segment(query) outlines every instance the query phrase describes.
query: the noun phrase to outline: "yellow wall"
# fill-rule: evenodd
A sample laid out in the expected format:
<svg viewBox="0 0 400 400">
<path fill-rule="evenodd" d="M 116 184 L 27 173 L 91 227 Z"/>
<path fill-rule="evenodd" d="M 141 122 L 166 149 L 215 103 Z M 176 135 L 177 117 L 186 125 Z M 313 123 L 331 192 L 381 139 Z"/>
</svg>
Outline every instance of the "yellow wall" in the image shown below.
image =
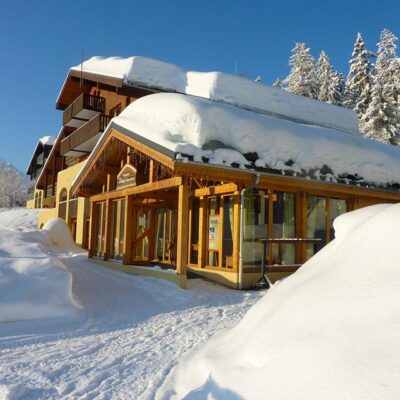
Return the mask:
<svg viewBox="0 0 400 400">
<path fill-rule="evenodd" d="M 39 212 L 38 221 L 38 227 L 41 228 L 51 219 L 58 216 L 58 212 L 56 208 L 49 208 L 51 209 L 46 209 L 42 210 Z"/>
<path fill-rule="evenodd" d="M 98 260 L 91 258 L 90 260 L 108 268 L 130 274 L 147 276 L 161 279 L 171 281 L 179 286 L 185 290 L 187 286 L 186 274 L 177 274 L 162 272 L 164 271 L 155 270 L 151 267 L 136 267 L 132 265 L 127 265 L 116 262 L 112 262 L 100 260 Z"/>
<path fill-rule="evenodd" d="M 32 200 L 28 200 L 26 203 L 26 208 L 30 209 L 34 209 L 35 207 L 35 199 L 30 199 Z"/>
<path fill-rule="evenodd" d="M 62 189 L 67 189 L 67 199 L 70 200 L 70 190 L 73 181 L 84 165 L 85 161 L 83 161 L 71 167 L 59 172 L 57 178 L 57 187 L 56 196 L 51 197 L 44 199 L 42 206 L 49 209 L 39 212 L 38 225 L 40 228 L 50 219 L 58 216 L 59 212 L 59 200 Z M 86 233 L 86 222 L 84 216 L 86 198 L 78 198 L 77 220 L 76 229 L 76 243 L 81 246 L 84 244 Z M 68 216 L 68 202 L 67 205 L 67 222 L 70 223 Z M 32 199 L 27 204 L 31 205 Z"/>
</svg>

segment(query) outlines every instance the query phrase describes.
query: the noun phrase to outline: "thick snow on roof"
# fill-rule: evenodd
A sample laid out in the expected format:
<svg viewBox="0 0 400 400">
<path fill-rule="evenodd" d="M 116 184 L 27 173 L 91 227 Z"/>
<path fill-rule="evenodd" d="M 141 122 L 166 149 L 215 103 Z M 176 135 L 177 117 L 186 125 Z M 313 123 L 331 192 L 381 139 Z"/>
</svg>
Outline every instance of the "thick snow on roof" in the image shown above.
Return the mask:
<svg viewBox="0 0 400 400">
<path fill-rule="evenodd" d="M 400 310 L 400 250 L 398 244 L 400 240 L 400 204 L 368 207 L 341 216 L 334 222 L 335 240 L 321 250 L 296 273 L 280 283 L 274 285 L 260 301 L 254 305 L 243 319 L 236 327 L 213 338 L 182 359 L 155 397 L 159 400 L 170 399 L 277 399 L 282 400 L 357 399 L 361 400 L 382 399 L 393 399 L 398 397 L 400 370 L 400 321 L 398 317 Z"/>
<path fill-rule="evenodd" d="M 365 182 L 381 185 L 400 182 L 400 149 L 368 139 L 356 134 L 350 134 L 326 128 L 302 124 L 252 112 L 198 98 L 172 93 L 161 93 L 143 97 L 131 104 L 117 117 L 113 119 L 113 123 L 167 150 L 173 156 L 177 153 L 177 158 L 185 160 L 185 156 L 192 156 L 194 161 L 229 166 L 233 165 L 242 168 L 265 168 L 294 173 L 304 173 L 319 178 L 320 173 L 325 174 L 325 179 L 330 175 L 333 180 L 339 177 L 356 176 Z M 252 153 L 252 162 L 245 158 L 246 153 Z"/>
<path fill-rule="evenodd" d="M 261 83 L 257 83 L 245 78 L 219 72 L 202 72 L 188 71 L 175 65 L 144 57 L 135 56 L 128 58 L 113 57 L 107 58 L 95 57 L 83 62 L 82 71 L 104 76 L 121 79 L 127 84 L 142 86 L 164 91 L 171 91 L 191 95 L 229 104 L 259 112 L 277 116 L 300 122 L 327 127 L 344 131 L 358 133 L 358 120 L 356 114 L 351 110 L 293 94 L 280 89 L 269 87 Z M 71 70 L 80 71 L 81 65 L 70 68 Z"/>
<path fill-rule="evenodd" d="M 53 146 L 55 142 L 56 138 L 55 138 L 51 136 L 45 136 L 41 138 L 40 137 L 39 142 L 45 145 Z"/>
</svg>

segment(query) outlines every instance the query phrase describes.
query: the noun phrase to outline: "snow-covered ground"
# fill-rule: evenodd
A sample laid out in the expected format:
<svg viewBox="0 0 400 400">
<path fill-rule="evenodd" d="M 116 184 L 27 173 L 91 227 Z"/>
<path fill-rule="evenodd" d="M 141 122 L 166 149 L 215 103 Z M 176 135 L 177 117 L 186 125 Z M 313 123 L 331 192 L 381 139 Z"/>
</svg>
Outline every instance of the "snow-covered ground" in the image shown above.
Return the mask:
<svg viewBox="0 0 400 400">
<path fill-rule="evenodd" d="M 246 315 L 236 327 L 213 338 L 184 359 L 166 380 L 155 398 L 160 399 L 207 399 L 230 400 L 234 399 L 313 400 L 391 400 L 399 398 L 400 384 L 400 204 L 372 206 L 342 215 L 334 221 L 335 240 L 319 252 L 296 273 L 271 289 Z"/>
<path fill-rule="evenodd" d="M 213 334 L 236 324 L 246 312 L 264 293 L 260 292 L 239 292 L 199 280 L 189 280 L 189 290 L 183 290 L 169 282 L 151 278 L 128 275 L 109 270 L 88 260 L 85 252 L 74 248 L 61 248 L 54 227 L 50 227 L 48 233 L 35 230 L 36 212 L 22 209 L 12 211 L 0 210 L 0 246 L 11 236 L 14 240 L 6 245 L 19 250 L 6 255 L 0 251 L 0 263 L 12 265 L 23 255 L 28 271 L 37 269 L 38 258 L 29 255 L 33 245 L 36 253 L 53 261 L 53 266 L 48 265 L 50 274 L 65 268 L 72 276 L 72 297 L 82 311 L 67 319 L 48 315 L 44 318 L 0 323 L 0 399 L 109 399 L 113 398 L 130 399 L 153 399 L 156 391 L 170 371 L 187 351 L 207 340 Z M 41 296 L 46 297 L 55 281 L 51 280 Z M 7 285 L 0 274 L 0 284 Z M 0 296 L 0 310 L 4 305 Z M 14 290 L 10 282 L 9 290 Z"/>
</svg>

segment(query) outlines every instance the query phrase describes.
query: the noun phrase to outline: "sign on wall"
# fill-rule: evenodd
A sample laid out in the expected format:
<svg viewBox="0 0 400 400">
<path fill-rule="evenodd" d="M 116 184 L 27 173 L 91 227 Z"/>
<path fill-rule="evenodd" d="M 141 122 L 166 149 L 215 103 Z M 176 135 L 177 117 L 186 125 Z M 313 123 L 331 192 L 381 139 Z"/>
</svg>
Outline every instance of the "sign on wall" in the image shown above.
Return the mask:
<svg viewBox="0 0 400 400">
<path fill-rule="evenodd" d="M 219 241 L 220 237 L 219 232 L 220 219 L 219 215 L 211 215 L 213 216 L 209 216 L 209 220 L 208 239 L 208 249 L 211 250 L 218 250 L 219 248 Z"/>
<path fill-rule="evenodd" d="M 122 189 L 130 187 L 136 186 L 136 175 L 137 171 L 136 170 L 132 165 L 128 164 L 126 164 L 122 169 L 117 176 L 117 189 Z"/>
</svg>

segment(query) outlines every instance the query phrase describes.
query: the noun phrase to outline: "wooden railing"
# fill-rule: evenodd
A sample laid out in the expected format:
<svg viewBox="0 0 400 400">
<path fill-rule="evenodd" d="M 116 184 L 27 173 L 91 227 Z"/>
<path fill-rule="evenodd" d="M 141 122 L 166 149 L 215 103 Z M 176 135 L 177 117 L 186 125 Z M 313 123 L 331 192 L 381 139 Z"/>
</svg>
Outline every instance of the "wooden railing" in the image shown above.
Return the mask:
<svg viewBox="0 0 400 400">
<path fill-rule="evenodd" d="M 83 93 L 69 106 L 64 110 L 63 117 L 63 125 L 65 125 L 80 112 L 84 109 L 89 110 L 96 111 L 100 113 L 104 113 L 105 109 L 105 97 L 96 96 L 88 94 Z"/>
<path fill-rule="evenodd" d="M 98 114 L 75 131 L 71 134 L 61 141 L 61 145 L 60 150 L 61 155 L 65 155 L 70 151 L 72 151 L 82 144 L 87 141 L 100 132 L 104 131 L 110 120 L 110 116 L 102 115 Z"/>
</svg>

